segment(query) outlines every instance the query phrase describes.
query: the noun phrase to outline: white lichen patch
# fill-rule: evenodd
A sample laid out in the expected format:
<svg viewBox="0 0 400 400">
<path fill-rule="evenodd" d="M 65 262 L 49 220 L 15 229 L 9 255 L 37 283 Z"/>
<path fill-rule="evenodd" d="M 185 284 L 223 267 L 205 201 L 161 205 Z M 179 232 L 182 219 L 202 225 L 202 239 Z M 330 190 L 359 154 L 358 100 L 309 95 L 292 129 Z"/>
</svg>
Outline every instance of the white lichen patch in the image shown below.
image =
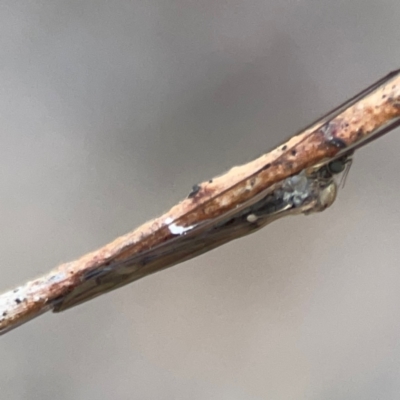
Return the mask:
<svg viewBox="0 0 400 400">
<path fill-rule="evenodd" d="M 20 304 L 26 301 L 27 292 L 21 287 L 5 293 L 0 296 L 0 321 L 2 321 L 7 315 L 11 313 L 16 309 L 20 307 Z"/>
<path fill-rule="evenodd" d="M 54 272 L 46 276 L 29 282 L 24 285 L 8 291 L 0 295 L 0 335 L 36 316 L 50 310 L 52 306 L 49 302 L 47 305 L 48 298 L 47 296 L 50 291 L 51 285 L 65 279 L 65 273 Z M 20 322 L 15 323 L 16 319 Z"/>
<path fill-rule="evenodd" d="M 66 279 L 67 278 L 65 273 L 63 272 L 58 272 L 49 277 L 48 281 L 52 283 L 58 283 Z"/>
<path fill-rule="evenodd" d="M 165 219 L 165 222 L 168 226 L 168 228 L 173 235 L 181 235 L 190 230 L 194 228 L 194 226 L 195 225 L 186 227 L 180 226 L 174 223 L 172 223 L 173 219 L 169 217 Z"/>
</svg>

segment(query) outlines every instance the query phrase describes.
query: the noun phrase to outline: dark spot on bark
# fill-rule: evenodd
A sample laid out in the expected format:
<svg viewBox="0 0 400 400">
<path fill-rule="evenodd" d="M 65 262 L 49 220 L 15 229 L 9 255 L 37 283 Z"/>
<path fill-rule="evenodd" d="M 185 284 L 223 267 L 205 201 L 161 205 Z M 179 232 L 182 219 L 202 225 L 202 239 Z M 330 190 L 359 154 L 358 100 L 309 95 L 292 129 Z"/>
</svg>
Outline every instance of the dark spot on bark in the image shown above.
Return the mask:
<svg viewBox="0 0 400 400">
<path fill-rule="evenodd" d="M 146 265 L 152 261 L 157 257 L 154 256 L 145 256 L 140 262 L 141 267 Z"/>
<path fill-rule="evenodd" d="M 359 139 L 363 136 L 364 133 L 362 129 L 359 129 L 356 134 L 358 140 Z"/>
<path fill-rule="evenodd" d="M 337 138 L 333 138 L 327 141 L 328 144 L 336 147 L 340 149 L 343 149 L 347 147 L 347 145 L 342 139 L 335 137 Z"/>
<path fill-rule="evenodd" d="M 17 298 L 15 300 L 16 304 L 19 304 L 23 301 L 21 299 Z"/>
<path fill-rule="evenodd" d="M 4 311 L 2 314 L 3 317 L 6 317 L 7 315 L 7 311 Z"/>
<path fill-rule="evenodd" d="M 294 148 L 292 151 L 291 149 L 291 153 L 294 157 L 297 153 L 297 152 Z"/>
<path fill-rule="evenodd" d="M 193 199 L 194 202 L 200 201 L 204 198 L 211 196 L 215 193 L 215 189 L 214 188 L 210 188 L 205 185 L 205 186 L 201 188 L 201 192 L 197 194 L 199 195 L 197 197 L 196 195 Z"/>
<path fill-rule="evenodd" d="M 255 183 L 255 178 L 253 178 L 255 177 L 251 178 L 250 183 L 251 187 L 253 187 Z"/>
<path fill-rule="evenodd" d="M 195 197 L 197 193 L 201 190 L 201 186 L 197 184 L 192 187 L 192 191 L 189 193 L 188 198 L 192 198 Z"/>
<path fill-rule="evenodd" d="M 266 170 L 270 168 L 271 167 L 271 163 L 269 163 L 265 165 L 262 169 L 262 170 Z"/>
<path fill-rule="evenodd" d="M 392 106 L 393 104 L 393 108 L 394 106 L 397 110 L 398 109 L 400 108 L 400 103 L 396 101 L 397 102 L 393 102 Z"/>
<path fill-rule="evenodd" d="M 213 179 L 211 179 L 207 182 L 211 184 L 213 181 Z"/>
<path fill-rule="evenodd" d="M 386 94 L 383 94 L 382 97 L 382 99 L 385 99 L 387 97 Z"/>
<path fill-rule="evenodd" d="M 285 145 L 282 147 L 282 151 L 285 151 L 287 149 L 287 145 Z"/>
</svg>

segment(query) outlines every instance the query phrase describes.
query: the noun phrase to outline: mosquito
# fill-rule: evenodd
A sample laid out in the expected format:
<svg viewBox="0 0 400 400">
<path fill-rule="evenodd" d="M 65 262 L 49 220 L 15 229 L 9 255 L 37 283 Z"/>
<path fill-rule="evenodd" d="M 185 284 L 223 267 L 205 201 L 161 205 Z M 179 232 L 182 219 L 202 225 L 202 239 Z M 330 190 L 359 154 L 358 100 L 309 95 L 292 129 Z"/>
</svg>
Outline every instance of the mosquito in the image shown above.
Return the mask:
<svg viewBox="0 0 400 400">
<path fill-rule="evenodd" d="M 290 215 L 309 214 L 322 211 L 332 205 L 336 198 L 338 190 L 338 177 L 345 179 L 352 162 L 355 151 L 400 125 L 400 70 L 391 73 L 341 105 L 273 150 L 244 165 L 235 167 L 223 175 L 193 186 L 189 196 L 162 216 L 147 223 L 94 252 L 87 254 L 78 260 L 61 265 L 42 277 L 25 284 L 0 296 L 0 334 L 5 332 L 48 310 L 60 312 L 139 279 L 202 254 L 233 240 L 254 232 L 276 220 Z"/>
</svg>

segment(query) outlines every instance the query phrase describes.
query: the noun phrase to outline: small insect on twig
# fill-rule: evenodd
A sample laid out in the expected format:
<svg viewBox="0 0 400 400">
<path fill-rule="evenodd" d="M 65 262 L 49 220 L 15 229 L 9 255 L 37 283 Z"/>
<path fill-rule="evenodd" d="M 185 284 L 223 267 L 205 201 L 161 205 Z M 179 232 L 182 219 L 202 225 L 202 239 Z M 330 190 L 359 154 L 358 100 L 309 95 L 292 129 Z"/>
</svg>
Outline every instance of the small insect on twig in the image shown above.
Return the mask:
<svg viewBox="0 0 400 400">
<path fill-rule="evenodd" d="M 251 233 L 279 218 L 289 215 L 307 214 L 324 210 L 334 202 L 337 191 L 335 177 L 342 172 L 350 162 L 355 150 L 395 128 L 400 124 L 400 70 L 388 75 L 357 95 L 275 149 L 244 165 L 235 167 L 223 175 L 194 186 L 188 197 L 162 216 L 147 223 L 94 252 L 87 254 L 78 260 L 61 265 L 46 275 L 23 285 L 0 296 L 0 333 L 4 333 L 48 310 L 62 311 L 143 277 L 199 255 L 232 240 Z"/>
</svg>

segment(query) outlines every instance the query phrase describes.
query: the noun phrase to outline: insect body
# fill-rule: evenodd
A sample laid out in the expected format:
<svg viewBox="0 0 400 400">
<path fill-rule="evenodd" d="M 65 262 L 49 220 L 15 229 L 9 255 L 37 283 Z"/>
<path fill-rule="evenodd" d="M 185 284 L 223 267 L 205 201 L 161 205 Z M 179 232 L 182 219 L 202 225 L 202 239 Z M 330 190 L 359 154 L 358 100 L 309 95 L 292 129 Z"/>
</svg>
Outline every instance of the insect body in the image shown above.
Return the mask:
<svg viewBox="0 0 400 400">
<path fill-rule="evenodd" d="M 180 227 L 170 220 L 166 220 L 170 232 L 176 236 L 160 245 L 121 261 L 112 262 L 91 271 L 83 276 L 80 284 L 68 295 L 58 300 L 54 305 L 54 311 L 62 311 L 86 300 L 88 295 L 92 297 L 141 278 L 155 272 L 199 255 L 232 240 L 249 234 L 280 218 L 290 215 L 307 214 L 324 210 L 334 202 L 337 192 L 337 184 L 334 176 L 343 171 L 340 165 L 345 165 L 348 160 L 348 156 L 344 156 L 339 159 L 309 170 L 304 170 L 279 182 L 233 210 L 212 220 L 207 220 L 193 227 Z"/>
</svg>

